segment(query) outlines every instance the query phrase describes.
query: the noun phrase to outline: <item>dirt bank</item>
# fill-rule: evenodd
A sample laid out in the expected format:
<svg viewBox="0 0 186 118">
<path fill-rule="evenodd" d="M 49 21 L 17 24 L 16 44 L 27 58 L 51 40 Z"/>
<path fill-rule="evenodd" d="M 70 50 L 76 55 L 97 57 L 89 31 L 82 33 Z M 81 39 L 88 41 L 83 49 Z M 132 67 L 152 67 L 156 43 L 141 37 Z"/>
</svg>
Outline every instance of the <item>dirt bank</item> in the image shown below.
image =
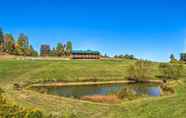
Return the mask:
<svg viewBox="0 0 186 118">
<path fill-rule="evenodd" d="M 33 84 L 32 87 L 41 87 L 39 86 L 44 87 L 58 87 L 67 86 L 71 86 L 86 85 L 97 85 L 112 84 L 121 84 L 136 83 L 155 83 L 160 84 L 164 82 L 161 80 L 142 80 L 144 81 L 140 80 L 142 81 L 128 80 L 122 80 L 120 81 L 111 81 L 95 82 L 56 82 L 52 83 L 38 84 Z"/>
</svg>

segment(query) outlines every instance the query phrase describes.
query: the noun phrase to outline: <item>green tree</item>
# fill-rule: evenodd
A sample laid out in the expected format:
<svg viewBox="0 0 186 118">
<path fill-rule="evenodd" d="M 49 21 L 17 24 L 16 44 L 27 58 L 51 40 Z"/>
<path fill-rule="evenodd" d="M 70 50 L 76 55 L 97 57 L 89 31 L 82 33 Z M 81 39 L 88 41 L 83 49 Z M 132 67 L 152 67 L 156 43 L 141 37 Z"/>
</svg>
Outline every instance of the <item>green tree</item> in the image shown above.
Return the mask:
<svg viewBox="0 0 186 118">
<path fill-rule="evenodd" d="M 64 45 L 62 43 L 58 43 L 56 49 L 57 56 L 64 56 L 64 52 L 65 50 L 64 49 Z"/>
<path fill-rule="evenodd" d="M 124 58 L 129 59 L 135 59 L 134 55 L 130 54 L 132 55 L 129 54 L 126 54 L 124 57 Z"/>
<path fill-rule="evenodd" d="M 128 74 L 128 78 L 131 79 L 138 80 L 142 80 L 147 79 L 152 77 L 149 75 L 152 75 L 152 66 L 151 62 L 142 60 L 138 60 L 135 64 L 130 65 L 128 69 L 127 70 Z"/>
<path fill-rule="evenodd" d="M 71 41 L 67 41 L 66 50 L 66 55 L 69 56 L 70 56 L 70 55 L 72 52 L 72 42 Z"/>
<path fill-rule="evenodd" d="M 24 54 L 27 56 L 35 56 L 33 57 L 38 56 L 38 54 L 36 50 L 34 50 L 34 49 L 31 44 L 28 49 L 27 47 L 24 51 Z"/>
<path fill-rule="evenodd" d="M 4 38 L 2 29 L 0 27 L 0 51 L 3 51 Z"/>
<path fill-rule="evenodd" d="M 28 49 L 30 50 L 31 54 L 30 56 L 34 56 L 34 57 L 38 56 L 38 53 L 32 46 L 31 44 Z"/>
<path fill-rule="evenodd" d="M 32 56 L 33 50 L 32 46 L 30 44 L 29 48 L 25 48 L 24 51 L 24 55 L 28 56 Z"/>
<path fill-rule="evenodd" d="M 21 56 L 24 55 L 24 50 L 17 45 L 15 49 L 13 54 Z"/>
<path fill-rule="evenodd" d="M 50 51 L 49 56 L 56 56 L 56 49 L 54 48 Z"/>
<path fill-rule="evenodd" d="M 35 57 L 39 56 L 38 55 L 38 52 L 35 50 L 32 51 L 32 56 Z"/>
<path fill-rule="evenodd" d="M 186 63 L 186 53 L 181 53 L 180 56 L 180 61 L 185 61 Z"/>
<path fill-rule="evenodd" d="M 171 54 L 170 57 L 170 63 L 178 63 L 177 59 L 175 58 L 174 54 Z"/>
<path fill-rule="evenodd" d="M 175 59 L 175 58 L 174 54 L 171 54 L 170 57 L 171 60 Z"/>
</svg>

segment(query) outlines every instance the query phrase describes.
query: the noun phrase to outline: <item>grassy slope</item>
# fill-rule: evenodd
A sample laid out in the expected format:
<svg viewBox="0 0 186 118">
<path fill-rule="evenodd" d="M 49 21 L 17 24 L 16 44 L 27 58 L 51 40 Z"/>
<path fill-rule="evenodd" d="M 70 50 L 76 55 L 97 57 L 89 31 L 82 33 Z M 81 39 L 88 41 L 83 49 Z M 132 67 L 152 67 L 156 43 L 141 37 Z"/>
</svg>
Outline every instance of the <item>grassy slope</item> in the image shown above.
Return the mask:
<svg viewBox="0 0 186 118">
<path fill-rule="evenodd" d="M 131 102 L 124 102 L 119 105 L 113 105 L 99 104 L 88 102 L 81 101 L 72 99 L 42 94 L 36 92 L 25 90 L 20 91 L 16 91 L 12 88 L 13 83 L 21 83 L 31 81 L 56 80 L 77 81 L 88 80 L 92 79 L 95 80 L 124 79 L 126 75 L 126 67 L 130 64 L 135 62 L 131 61 L 94 61 L 38 61 L 22 61 L 8 60 L 10 61 L 0 60 L 0 87 L 6 91 L 6 95 L 9 100 L 13 101 L 22 106 L 27 107 L 36 107 L 41 109 L 45 113 L 51 113 L 59 115 L 59 116 L 63 114 L 63 112 L 76 114 L 79 117 L 101 117 L 110 118 L 114 117 L 129 118 L 158 118 L 184 118 L 186 115 L 186 83 L 178 88 L 178 93 L 175 95 L 170 97 L 156 98 L 150 98 L 142 100 L 138 100 Z M 157 65 L 154 65 L 154 70 L 153 75 L 158 73 L 157 69 Z"/>
</svg>

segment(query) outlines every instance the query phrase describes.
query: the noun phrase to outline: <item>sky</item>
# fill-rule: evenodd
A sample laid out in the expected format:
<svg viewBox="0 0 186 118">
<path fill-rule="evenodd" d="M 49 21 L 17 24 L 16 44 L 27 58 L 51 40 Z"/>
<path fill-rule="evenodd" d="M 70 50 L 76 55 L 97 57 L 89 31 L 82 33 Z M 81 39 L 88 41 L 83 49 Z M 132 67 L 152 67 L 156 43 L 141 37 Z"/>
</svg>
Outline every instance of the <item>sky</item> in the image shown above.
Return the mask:
<svg viewBox="0 0 186 118">
<path fill-rule="evenodd" d="M 180 52 L 186 52 L 186 0 L 0 0 L 0 26 L 4 32 L 12 33 L 16 39 L 20 33 L 24 33 L 28 36 L 30 41 L 35 49 L 39 50 L 41 44 L 50 44 L 52 48 L 59 42 L 64 43 L 69 40 L 73 42 L 73 49 L 78 50 L 97 50 L 104 54 L 106 53 L 111 56 L 118 54 L 134 54 L 136 57 L 156 61 L 168 61 L 171 53 L 175 54 L 178 59 Z"/>
</svg>

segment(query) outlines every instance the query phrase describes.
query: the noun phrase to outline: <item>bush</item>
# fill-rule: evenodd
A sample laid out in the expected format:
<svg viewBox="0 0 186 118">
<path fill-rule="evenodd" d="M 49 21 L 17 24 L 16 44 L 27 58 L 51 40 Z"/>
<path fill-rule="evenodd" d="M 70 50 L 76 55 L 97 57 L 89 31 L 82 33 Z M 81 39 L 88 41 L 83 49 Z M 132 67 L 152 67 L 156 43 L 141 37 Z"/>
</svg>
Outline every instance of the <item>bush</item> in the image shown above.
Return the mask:
<svg viewBox="0 0 186 118">
<path fill-rule="evenodd" d="M 0 97 L 0 105 L 7 103 L 6 102 L 6 101 L 5 97 L 1 96 Z"/>
<path fill-rule="evenodd" d="M 169 79 L 176 79 L 180 78 L 183 74 L 183 65 L 181 64 L 174 64 L 162 63 L 159 65 L 159 69 L 161 73 L 161 77 L 163 77 Z"/>
<path fill-rule="evenodd" d="M 3 92 L 4 94 L 4 92 L 0 87 L 0 97 Z"/>
<path fill-rule="evenodd" d="M 42 112 L 40 110 L 34 109 L 25 109 L 14 104 L 9 103 L 6 99 L 5 97 L 0 94 L 0 118 L 42 118 L 43 116 L 42 117 Z M 0 90 L 1 92 L 1 88 Z"/>
<path fill-rule="evenodd" d="M 28 111 L 27 112 L 25 116 L 25 118 L 42 118 L 42 114 L 40 110 L 34 109 L 32 109 Z"/>
<path fill-rule="evenodd" d="M 129 66 L 128 71 L 127 69 L 128 74 L 128 78 L 130 79 L 139 80 L 143 80 L 149 78 L 150 78 L 150 76 L 152 73 L 152 69 L 151 64 L 152 66 L 151 62 L 142 60 L 138 60 L 135 64 Z"/>
<path fill-rule="evenodd" d="M 175 91 L 174 87 L 169 86 L 165 85 L 160 87 L 162 88 L 161 89 L 164 91 L 162 92 L 174 94 L 175 92 Z"/>
</svg>

